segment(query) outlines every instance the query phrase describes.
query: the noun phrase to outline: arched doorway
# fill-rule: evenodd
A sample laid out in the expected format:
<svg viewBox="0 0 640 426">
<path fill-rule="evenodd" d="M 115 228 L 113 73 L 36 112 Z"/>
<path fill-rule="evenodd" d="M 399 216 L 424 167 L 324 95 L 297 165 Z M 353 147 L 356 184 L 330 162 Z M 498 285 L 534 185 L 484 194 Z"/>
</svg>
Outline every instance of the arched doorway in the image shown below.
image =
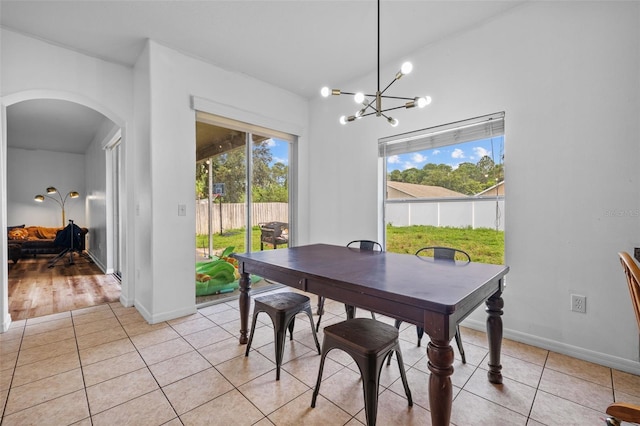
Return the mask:
<svg viewBox="0 0 640 426">
<path fill-rule="evenodd" d="M 33 190 L 30 186 L 42 186 L 36 178 L 23 178 L 19 185 L 12 181 L 11 170 L 17 166 L 14 154 L 18 153 L 23 166 L 33 161 L 46 161 L 47 154 L 51 160 L 57 159 L 64 165 L 67 160 L 60 160 L 66 156 L 73 158 L 70 169 L 82 168 L 84 172 L 81 206 L 74 206 L 73 215 L 82 216 L 82 220 L 92 229 L 91 242 L 93 248 L 92 257 L 104 272 L 113 272 L 113 241 L 123 241 L 113 232 L 126 227 L 126 221 L 115 230 L 112 225 L 114 214 L 120 217 L 118 209 L 122 210 L 126 204 L 123 198 L 125 176 L 119 176 L 117 189 L 113 185 L 113 173 L 121 173 L 121 169 L 113 165 L 111 149 L 117 145 L 120 157 L 118 165 L 124 162 L 126 155 L 126 144 L 122 120 L 94 101 L 72 94 L 48 91 L 28 91 L 0 98 L 3 127 L 2 132 L 0 187 L 2 191 L 2 226 L 9 226 L 19 218 L 28 221 L 44 221 L 46 209 L 37 211 L 33 205 Z M 0 302 L 2 309 L 2 326 L 5 331 L 11 320 L 8 310 L 7 259 L 8 255 L 6 233 L 0 251 L 3 259 L 2 268 L 3 285 L 0 289 Z M 67 189 L 64 185 L 65 171 L 53 171 L 50 167 L 49 172 L 58 183 L 63 191 Z M 82 147 L 65 144 L 64 131 L 66 124 L 67 139 L 73 140 L 79 136 L 88 139 Z M 121 299 L 133 299 L 127 297 L 129 289 L 125 274 L 123 272 L 123 294 Z M 88 158 L 81 168 L 76 159 L 83 156 Z M 19 139 L 25 137 L 32 140 L 21 147 Z M 61 122 L 65 120 L 75 120 L 72 124 Z M 30 135 L 24 135 L 25 128 L 29 131 Z M 114 144 L 114 137 L 118 140 L 118 144 Z M 118 202 L 114 202 L 114 197 L 118 197 Z M 78 171 L 74 176 L 77 182 Z"/>
</svg>

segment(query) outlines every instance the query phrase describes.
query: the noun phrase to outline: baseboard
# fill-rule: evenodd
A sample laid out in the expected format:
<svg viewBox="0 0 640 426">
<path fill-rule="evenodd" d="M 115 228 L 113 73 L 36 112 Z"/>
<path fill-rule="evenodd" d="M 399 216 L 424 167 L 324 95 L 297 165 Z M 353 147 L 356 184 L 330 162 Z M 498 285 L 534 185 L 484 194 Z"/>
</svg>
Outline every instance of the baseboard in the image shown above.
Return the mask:
<svg viewBox="0 0 640 426">
<path fill-rule="evenodd" d="M 7 332 L 12 322 L 11 316 L 7 313 L 4 317 L 2 323 L 2 333 Z"/>
<path fill-rule="evenodd" d="M 174 319 L 193 314 L 197 312 L 195 306 L 185 307 L 185 308 L 168 312 L 165 312 L 153 315 L 143 306 L 136 304 L 134 305 L 138 311 L 149 324 L 154 324 Z"/>
<path fill-rule="evenodd" d="M 548 339 L 533 335 L 511 330 L 505 328 L 503 331 L 503 337 L 515 341 L 548 350 L 579 359 L 625 372 L 636 375 L 640 375 L 640 364 L 636 361 L 613 356 L 608 354 L 597 352 L 567 344 L 563 342 Z M 486 323 L 470 319 L 466 319 L 461 325 L 479 331 L 486 332 Z"/>
<path fill-rule="evenodd" d="M 101 263 L 99 259 L 94 256 L 90 251 L 86 250 L 85 252 L 91 259 L 94 264 L 99 267 L 100 270 L 105 274 L 107 274 L 106 270 L 106 266 Z"/>
</svg>

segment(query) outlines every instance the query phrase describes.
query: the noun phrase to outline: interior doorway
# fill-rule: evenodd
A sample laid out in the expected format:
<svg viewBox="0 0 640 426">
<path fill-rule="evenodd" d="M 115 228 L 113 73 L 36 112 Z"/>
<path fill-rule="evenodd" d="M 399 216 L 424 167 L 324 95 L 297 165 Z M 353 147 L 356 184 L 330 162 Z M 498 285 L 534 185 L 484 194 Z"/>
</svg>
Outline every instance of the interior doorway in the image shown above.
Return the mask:
<svg viewBox="0 0 640 426">
<path fill-rule="evenodd" d="M 104 145 L 121 127 L 117 118 L 111 117 L 109 112 L 103 112 L 103 107 L 76 95 L 49 91 L 30 91 L 5 97 L 0 104 L 6 125 L 2 130 L 2 202 L 2 226 L 22 225 L 59 226 L 60 208 L 55 213 L 55 219 L 49 218 L 51 211 L 45 208 L 38 209 L 33 200 L 34 195 L 42 192 L 47 185 L 79 191 L 80 197 L 67 205 L 67 217 L 74 219 L 76 224 L 90 229 L 90 236 L 86 241 L 90 260 L 105 274 L 108 265 L 107 254 L 113 244 L 107 242 L 107 232 L 110 228 L 106 218 L 107 190 L 107 174 Z M 8 240 L 4 239 L 2 272 L 4 285 L 0 288 L 0 302 L 2 306 L 2 326 L 5 330 L 11 320 L 9 313 L 9 272 L 10 262 L 7 262 Z M 121 173 L 117 173 L 118 188 L 122 188 Z M 67 304 L 75 309 L 78 304 Z M 85 142 L 77 143 L 78 137 Z M 121 147 L 118 151 L 121 158 Z"/>
</svg>

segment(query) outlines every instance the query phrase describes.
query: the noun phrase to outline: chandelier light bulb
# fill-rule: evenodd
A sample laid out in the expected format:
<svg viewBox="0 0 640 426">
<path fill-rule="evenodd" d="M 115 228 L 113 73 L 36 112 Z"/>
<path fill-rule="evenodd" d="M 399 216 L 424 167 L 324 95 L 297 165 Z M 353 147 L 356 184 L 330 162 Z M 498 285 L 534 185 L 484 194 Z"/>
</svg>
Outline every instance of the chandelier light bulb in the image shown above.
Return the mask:
<svg viewBox="0 0 640 426">
<path fill-rule="evenodd" d="M 413 66 L 411 62 L 404 62 L 401 67 L 401 72 L 404 76 L 412 72 Z"/>
<path fill-rule="evenodd" d="M 359 108 L 353 115 L 339 117 L 339 122 L 343 125 L 367 116 L 383 117 L 394 127 L 398 126 L 398 120 L 384 114 L 387 112 L 401 108 L 410 109 L 416 107 L 423 108 L 431 103 L 431 97 L 427 96 L 423 97 L 412 96 L 408 97 L 386 94 L 387 90 L 396 82 L 404 76 L 411 73 L 413 69 L 412 63 L 408 61 L 404 62 L 391 81 L 386 87 L 380 85 L 380 4 L 381 0 L 377 0 L 378 5 L 377 38 L 378 53 L 377 57 L 378 61 L 377 72 L 377 90 L 367 91 L 368 95 L 361 92 L 342 91 L 339 89 L 330 89 L 324 86 L 321 90 L 322 97 L 327 97 L 331 95 L 352 95 Z M 383 101 L 397 104 L 389 106 L 383 106 Z"/>
</svg>

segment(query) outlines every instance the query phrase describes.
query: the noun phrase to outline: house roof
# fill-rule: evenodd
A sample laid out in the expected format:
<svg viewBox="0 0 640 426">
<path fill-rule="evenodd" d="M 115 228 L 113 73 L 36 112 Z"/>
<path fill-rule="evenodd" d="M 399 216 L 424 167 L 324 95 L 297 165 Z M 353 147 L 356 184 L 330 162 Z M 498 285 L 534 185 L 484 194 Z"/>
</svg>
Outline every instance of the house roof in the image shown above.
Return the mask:
<svg viewBox="0 0 640 426">
<path fill-rule="evenodd" d="M 433 198 L 456 197 L 467 197 L 467 195 L 439 186 L 424 185 L 392 181 L 387 181 L 387 197 L 391 199 L 412 198 Z"/>
<path fill-rule="evenodd" d="M 497 184 L 492 186 L 477 194 L 475 195 L 478 196 L 487 196 L 504 195 L 504 181 L 502 181 Z"/>
</svg>

